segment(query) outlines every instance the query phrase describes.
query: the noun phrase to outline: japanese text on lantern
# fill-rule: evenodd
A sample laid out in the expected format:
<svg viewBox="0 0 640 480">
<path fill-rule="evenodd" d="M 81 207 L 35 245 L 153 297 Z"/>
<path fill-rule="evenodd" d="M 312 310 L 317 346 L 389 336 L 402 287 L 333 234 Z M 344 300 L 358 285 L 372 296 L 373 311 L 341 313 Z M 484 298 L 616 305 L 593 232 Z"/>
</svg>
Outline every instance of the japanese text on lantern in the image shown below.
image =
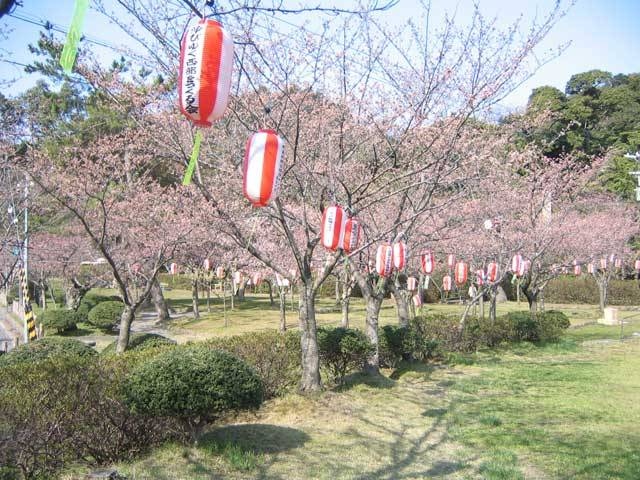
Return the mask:
<svg viewBox="0 0 640 480">
<path fill-rule="evenodd" d="M 187 47 L 187 59 L 185 72 L 186 76 L 185 87 L 185 99 L 186 103 L 185 110 L 192 115 L 198 112 L 198 105 L 196 102 L 196 97 L 194 94 L 195 84 L 196 86 L 195 77 L 197 73 L 197 62 L 196 55 L 198 48 L 198 37 L 203 28 L 202 25 L 198 24 L 191 31 L 188 39 L 189 41 Z"/>
</svg>

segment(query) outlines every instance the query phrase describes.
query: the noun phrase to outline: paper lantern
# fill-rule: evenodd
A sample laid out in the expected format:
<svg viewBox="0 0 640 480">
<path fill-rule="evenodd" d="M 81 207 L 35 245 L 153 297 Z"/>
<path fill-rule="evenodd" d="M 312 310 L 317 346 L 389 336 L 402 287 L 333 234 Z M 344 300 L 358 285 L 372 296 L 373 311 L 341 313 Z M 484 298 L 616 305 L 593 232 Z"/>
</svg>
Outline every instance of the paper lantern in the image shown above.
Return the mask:
<svg viewBox="0 0 640 480">
<path fill-rule="evenodd" d="M 580 276 L 582 271 L 581 269 L 581 265 L 579 264 L 575 264 L 574 267 L 574 275 L 576 276 Z"/>
<path fill-rule="evenodd" d="M 284 146 L 283 140 L 272 130 L 261 130 L 251 135 L 247 142 L 243 166 L 243 194 L 255 207 L 265 207 L 278 193 L 282 171 L 282 161 Z"/>
<path fill-rule="evenodd" d="M 178 273 L 178 265 L 175 263 L 171 263 L 170 266 L 169 271 L 171 275 L 174 275 Z"/>
<path fill-rule="evenodd" d="M 530 266 L 530 261 L 528 260 L 524 260 L 520 262 L 520 264 L 519 269 L 517 273 L 517 276 L 521 277 L 527 274 L 528 273 Z"/>
<path fill-rule="evenodd" d="M 521 267 L 522 261 L 523 263 L 522 255 L 518 254 L 517 254 L 512 257 L 511 266 L 511 270 L 515 275 L 519 275 L 519 274 Z"/>
<path fill-rule="evenodd" d="M 341 247 L 345 253 L 349 253 L 357 249 L 360 233 L 360 225 L 357 219 L 353 218 L 348 218 L 345 223 L 344 234 Z"/>
<path fill-rule="evenodd" d="M 406 265 L 407 247 L 405 242 L 402 241 L 393 243 L 393 267 L 399 271 L 404 270 Z"/>
<path fill-rule="evenodd" d="M 290 283 L 288 279 L 280 276 L 280 275 L 276 273 L 276 284 L 278 287 L 285 288 L 290 286 Z"/>
<path fill-rule="evenodd" d="M 376 271 L 381 277 L 385 277 L 389 275 L 392 271 L 393 267 L 393 251 L 392 246 L 387 243 L 378 246 L 376 256 L 376 266 L 375 264 Z"/>
<path fill-rule="evenodd" d="M 413 296 L 412 299 L 414 306 L 418 308 L 422 306 L 423 304 L 422 296 L 418 294 L 417 294 Z"/>
<path fill-rule="evenodd" d="M 495 262 L 490 262 L 487 266 L 487 278 L 488 282 L 492 283 L 496 282 L 496 281 L 498 277 L 498 264 Z"/>
<path fill-rule="evenodd" d="M 232 66 L 234 61 L 233 54 L 233 40 L 228 32 L 216 21 L 208 19 L 194 19 L 187 27 L 181 41 L 179 66 L 178 87 L 179 106 L 182 112 L 190 121 L 199 126 L 209 126 L 215 121 L 222 117 L 227 106 L 230 91 Z"/>
<path fill-rule="evenodd" d="M 259 273 L 254 273 L 252 277 L 252 281 L 253 285 L 258 286 L 262 283 L 262 275 Z"/>
<path fill-rule="evenodd" d="M 587 266 L 587 270 L 589 274 L 594 274 L 595 272 L 595 265 L 593 263 L 589 263 Z"/>
<path fill-rule="evenodd" d="M 203 267 L 205 271 L 210 271 L 212 266 L 211 267 L 211 262 L 207 257 L 203 262 Z"/>
<path fill-rule="evenodd" d="M 484 284 L 485 280 L 485 274 L 484 270 L 480 269 L 476 271 L 476 283 L 478 286 L 482 286 Z"/>
<path fill-rule="evenodd" d="M 447 265 L 449 269 L 452 269 L 454 267 L 455 263 L 455 255 L 453 254 L 449 254 L 447 257 Z"/>
<path fill-rule="evenodd" d="M 640 271 L 640 259 L 636 259 L 634 265 L 634 267 L 636 271 Z"/>
<path fill-rule="evenodd" d="M 323 246 L 328 249 L 334 251 L 341 247 L 343 243 L 345 229 L 346 217 L 343 207 L 338 206 L 329 206 L 323 211 L 321 234 L 321 241 Z"/>
<path fill-rule="evenodd" d="M 216 269 L 216 277 L 219 279 L 223 279 L 225 276 L 225 270 L 223 266 L 218 266 Z"/>
<path fill-rule="evenodd" d="M 443 278 L 442 282 L 443 290 L 447 292 L 451 290 L 452 286 L 452 281 L 450 276 L 449 275 L 445 275 Z"/>
<path fill-rule="evenodd" d="M 421 267 L 424 274 L 429 275 L 433 273 L 435 266 L 435 259 L 434 254 L 430 251 L 426 251 L 421 256 Z"/>
<path fill-rule="evenodd" d="M 600 259 L 600 269 L 605 270 L 606 270 L 607 266 L 607 259 L 603 257 L 603 258 Z"/>
<path fill-rule="evenodd" d="M 241 283 L 242 279 L 242 275 L 240 271 L 235 271 L 233 274 L 233 283 L 237 285 L 238 285 Z"/>
<path fill-rule="evenodd" d="M 407 280 L 407 288 L 409 291 L 413 291 L 417 289 L 417 279 L 414 277 L 408 277 Z"/>
<path fill-rule="evenodd" d="M 614 264 L 615 268 L 619 269 L 622 268 L 622 259 L 620 258 L 616 258 L 614 262 Z"/>
<path fill-rule="evenodd" d="M 456 263 L 455 267 L 454 278 L 457 285 L 462 285 L 467 281 L 468 275 L 468 264 L 462 261 Z"/>
<path fill-rule="evenodd" d="M 609 263 L 614 263 L 615 259 L 616 259 L 616 255 L 614 254 L 610 254 L 609 259 Z"/>
</svg>

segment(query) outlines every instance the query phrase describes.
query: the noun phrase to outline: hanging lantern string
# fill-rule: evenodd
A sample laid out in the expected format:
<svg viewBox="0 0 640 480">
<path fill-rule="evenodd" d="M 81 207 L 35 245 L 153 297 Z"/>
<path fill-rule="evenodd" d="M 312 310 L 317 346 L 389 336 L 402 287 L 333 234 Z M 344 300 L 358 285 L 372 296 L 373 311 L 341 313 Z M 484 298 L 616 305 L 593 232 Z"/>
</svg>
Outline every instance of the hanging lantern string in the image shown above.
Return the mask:
<svg viewBox="0 0 640 480">
<path fill-rule="evenodd" d="M 182 0 L 198 17 L 203 18 L 204 18 L 204 16 L 190 0 Z"/>
</svg>

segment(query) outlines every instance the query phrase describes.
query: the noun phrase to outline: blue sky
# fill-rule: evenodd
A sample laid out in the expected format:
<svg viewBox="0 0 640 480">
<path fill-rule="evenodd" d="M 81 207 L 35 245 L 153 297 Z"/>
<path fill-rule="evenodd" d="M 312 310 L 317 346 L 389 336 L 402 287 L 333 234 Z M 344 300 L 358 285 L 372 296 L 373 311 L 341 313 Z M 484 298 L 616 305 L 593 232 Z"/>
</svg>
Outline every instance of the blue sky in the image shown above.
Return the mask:
<svg viewBox="0 0 640 480">
<path fill-rule="evenodd" d="M 562 89 L 572 74 L 596 68 L 616 73 L 640 72 L 640 0 L 579 0 L 536 50 L 540 54 L 564 44 L 571 43 L 561 57 L 542 67 L 533 78 L 526 82 L 504 101 L 506 107 L 516 107 L 524 105 L 532 88 L 542 85 L 552 85 Z M 508 25 L 522 13 L 524 25 L 528 25 L 536 15 L 549 10 L 554 5 L 554 0 L 478 0 L 482 10 L 488 17 L 496 16 L 499 24 Z M 0 22 L 0 29 L 11 32 L 8 40 L 0 40 L 0 48 L 5 59 L 25 64 L 31 59 L 26 45 L 37 40 L 39 27 L 11 17 L 4 17 Z M 33 21 L 48 20 L 66 29 L 70 21 L 73 9 L 73 0 L 28 0 L 15 13 Z M 85 35 L 112 45 L 120 45 L 123 37 L 97 13 L 89 11 L 85 24 Z M 433 0 L 432 7 L 434 21 L 441 17 L 444 11 L 453 12 L 463 21 L 472 4 L 472 0 Z M 14 92 L 30 87 L 35 81 L 23 72 L 21 67 L 2 62 L 0 66 L 0 79 L 15 78 L 20 79 L 12 88 Z M 401 0 L 395 8 L 388 21 L 398 22 L 415 12 L 415 0 Z M 101 58 L 107 61 L 118 56 L 112 50 L 96 47 Z"/>
</svg>

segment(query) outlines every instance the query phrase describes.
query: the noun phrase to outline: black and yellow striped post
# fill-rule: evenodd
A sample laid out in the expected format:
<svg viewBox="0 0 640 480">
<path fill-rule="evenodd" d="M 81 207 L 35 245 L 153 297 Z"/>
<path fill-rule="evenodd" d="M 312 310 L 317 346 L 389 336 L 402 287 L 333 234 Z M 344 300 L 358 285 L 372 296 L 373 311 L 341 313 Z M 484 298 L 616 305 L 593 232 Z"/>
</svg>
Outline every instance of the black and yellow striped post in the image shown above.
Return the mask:
<svg viewBox="0 0 640 480">
<path fill-rule="evenodd" d="M 30 298 L 27 278 L 24 269 L 20 269 L 20 277 L 23 296 L 23 301 L 24 315 L 27 332 L 27 341 L 37 340 L 36 324 L 35 317 L 32 308 Z"/>
</svg>

